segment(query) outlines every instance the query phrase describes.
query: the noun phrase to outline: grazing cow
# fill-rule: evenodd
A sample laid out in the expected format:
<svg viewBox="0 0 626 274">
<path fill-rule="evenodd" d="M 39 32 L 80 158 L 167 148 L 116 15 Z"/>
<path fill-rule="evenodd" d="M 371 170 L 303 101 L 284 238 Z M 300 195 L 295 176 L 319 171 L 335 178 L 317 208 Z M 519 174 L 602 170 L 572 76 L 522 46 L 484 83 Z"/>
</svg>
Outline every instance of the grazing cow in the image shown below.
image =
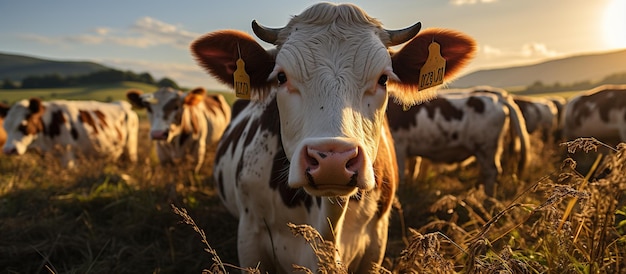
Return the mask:
<svg viewBox="0 0 626 274">
<path fill-rule="evenodd" d="M 191 156 L 195 165 L 195 173 L 199 172 L 205 159 L 206 151 L 218 142 L 230 120 L 231 112 L 230 107 L 222 95 L 206 95 L 206 89 L 198 88 L 186 93 L 167 87 L 163 87 L 153 93 L 144 94 L 139 90 L 129 90 L 126 97 L 136 108 L 146 108 L 148 117 L 150 121 L 150 136 L 152 140 L 156 140 L 156 152 L 161 164 L 173 164 L 179 162 L 187 156 Z"/>
<path fill-rule="evenodd" d="M 435 99 L 415 106 L 409 109 L 404 109 L 400 104 L 390 103 L 387 112 L 391 132 L 394 139 L 401 179 L 403 180 L 404 163 L 406 159 L 412 159 L 416 157 L 424 157 L 434 162 L 453 163 L 460 163 L 474 155 L 480 168 L 482 180 L 486 193 L 493 194 L 493 189 L 498 177 L 502 174 L 501 159 L 506 134 L 510 123 L 516 134 L 522 141 L 522 150 L 525 154 L 528 135 L 524 126 L 524 120 L 510 101 L 504 100 L 497 94 L 472 89 L 441 92 Z M 413 179 L 415 165 L 409 164 L 409 181 Z M 520 170 L 525 165 L 526 157 L 520 157 Z"/>
<path fill-rule="evenodd" d="M 572 97 L 565 106 L 565 111 L 563 119 L 563 137 L 567 140 L 571 140 L 580 137 L 594 137 L 601 141 L 611 145 L 616 145 L 620 142 L 626 142 L 626 85 L 604 85 Z"/>
<path fill-rule="evenodd" d="M 529 134 L 532 134 L 537 131 L 540 131 L 541 138 L 545 141 L 551 140 L 556 134 L 558 127 L 558 109 L 554 102 L 549 99 L 540 97 L 533 97 L 517 95 L 513 95 L 514 102 L 519 106 L 526 123 L 526 128 Z"/>
<path fill-rule="evenodd" d="M 43 102 L 36 97 L 29 100 L 21 100 L 12 105 L 5 118 L 4 127 L 7 132 L 8 137 L 3 149 L 3 153 L 22 155 L 30 148 L 38 149 L 42 153 L 51 152 L 57 155 L 61 160 L 62 165 L 66 167 L 73 167 L 75 163 L 76 153 L 89 158 L 94 157 L 115 161 L 124 154 L 131 162 L 136 162 L 137 154 L 138 115 L 131 109 L 131 104 L 122 101 L 111 103 L 107 103 L 92 101 L 68 101 L 62 100 Z"/>
<path fill-rule="evenodd" d="M 230 30 L 219 31 L 207 34 L 192 43 L 192 52 L 200 65 L 222 82 L 234 86 L 234 70 L 244 68 L 248 75 L 252 101 L 231 122 L 218 146 L 215 162 L 214 176 L 222 199 L 231 212 L 239 219 L 238 236 L 239 263 L 244 267 L 260 267 L 262 273 L 291 273 L 294 264 L 318 271 L 317 258 L 304 239 L 295 237 L 288 227 L 288 223 L 311 225 L 327 240 L 335 244 L 334 260 L 347 268 L 350 273 L 367 273 L 373 265 L 381 262 L 385 253 L 389 214 L 397 183 L 397 169 L 393 145 L 385 115 L 388 96 L 387 85 L 394 87 L 396 100 L 408 105 L 424 99 L 418 91 L 419 72 L 427 58 L 429 45 L 434 41 L 440 44 L 441 54 L 446 60 L 445 77 L 454 76 L 475 53 L 475 41 L 462 33 L 440 29 L 425 30 L 418 35 L 420 23 L 399 31 L 386 31 L 381 24 L 354 5 L 319 3 L 293 17 L 286 27 L 278 29 L 266 28 L 253 21 L 252 26 L 257 37 L 277 47 L 267 51 L 245 32 Z M 389 47 L 407 42 L 398 52 L 389 51 Z"/>
</svg>

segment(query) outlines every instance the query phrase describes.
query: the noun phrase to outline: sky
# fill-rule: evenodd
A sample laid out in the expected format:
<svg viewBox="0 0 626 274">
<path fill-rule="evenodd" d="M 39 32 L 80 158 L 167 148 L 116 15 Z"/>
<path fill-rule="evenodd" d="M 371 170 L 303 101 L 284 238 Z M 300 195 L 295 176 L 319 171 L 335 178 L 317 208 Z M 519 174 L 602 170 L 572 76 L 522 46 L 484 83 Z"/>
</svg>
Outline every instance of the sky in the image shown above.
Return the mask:
<svg viewBox="0 0 626 274">
<path fill-rule="evenodd" d="M 265 1 L 241 0 L 214 1 L 210 0 L 111 0 L 103 1 L 81 0 L 0 0 L 0 52 L 64 61 L 94 61 L 116 69 L 131 70 L 138 73 L 149 72 L 156 79 L 167 77 L 186 87 L 202 86 L 211 90 L 228 90 L 228 87 L 217 83 L 195 63 L 189 50 L 190 42 L 206 33 L 223 29 L 237 29 L 253 34 L 250 25 L 253 19 L 268 27 L 282 27 L 292 17 L 318 1 L 269 0 Z M 530 64 L 552 59 L 584 54 L 626 49 L 626 0 L 403 0 L 399 1 L 355 0 L 351 2 L 361 7 L 371 16 L 380 20 L 386 29 L 401 29 L 420 20 L 423 29 L 432 27 L 449 28 L 464 32 L 477 40 L 479 48 L 476 57 L 461 74 L 466 74 L 478 70 Z M 260 42 L 266 49 L 272 45 Z"/>
</svg>

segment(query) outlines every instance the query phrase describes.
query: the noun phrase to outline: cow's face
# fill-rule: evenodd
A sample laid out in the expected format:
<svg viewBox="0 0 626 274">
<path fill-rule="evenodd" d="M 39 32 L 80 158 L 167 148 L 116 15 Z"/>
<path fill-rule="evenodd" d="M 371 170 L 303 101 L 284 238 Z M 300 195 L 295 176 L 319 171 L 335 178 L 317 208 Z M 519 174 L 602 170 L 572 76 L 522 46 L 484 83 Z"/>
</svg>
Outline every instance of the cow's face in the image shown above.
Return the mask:
<svg viewBox="0 0 626 274">
<path fill-rule="evenodd" d="M 288 181 L 291 187 L 302 187 L 311 194 L 319 196 L 342 196 L 351 194 L 359 188 L 367 190 L 375 186 L 372 164 L 376 158 L 381 135 L 384 131 L 384 114 L 388 97 L 386 86 L 388 81 L 399 85 L 402 96 L 398 96 L 403 103 L 412 104 L 421 99 L 416 89 L 420 68 L 427 58 L 428 46 L 433 40 L 442 44 L 442 54 L 446 57 L 445 46 L 454 46 L 454 55 L 446 68 L 447 75 L 453 75 L 475 49 L 471 39 L 457 33 L 430 31 L 423 37 L 417 36 L 396 55 L 388 51 L 388 47 L 406 42 L 416 35 L 420 27 L 419 23 L 400 32 L 390 32 L 383 29 L 380 23 L 353 5 L 338 5 L 323 3 L 312 7 L 292 19 L 286 27 L 281 29 L 267 29 L 253 22 L 253 29 L 260 38 L 277 46 L 276 50 L 267 52 L 250 37 L 243 33 L 234 31 L 223 31 L 210 34 L 195 41 L 192 50 L 198 61 L 212 74 L 232 86 L 236 61 L 240 56 L 246 63 L 246 70 L 250 77 L 250 85 L 260 91 L 252 96 L 261 99 L 267 90 L 275 94 L 280 116 L 282 145 L 290 162 Z"/>
<path fill-rule="evenodd" d="M 174 137 L 181 132 L 181 120 L 183 104 L 183 93 L 179 91 L 169 88 L 161 88 L 153 93 L 144 94 L 140 91 L 136 90 L 131 90 L 127 92 L 127 99 L 135 106 L 141 108 L 146 108 L 147 115 L 150 122 L 150 137 L 154 140 L 165 140 L 169 142 Z"/>
<path fill-rule="evenodd" d="M 4 128 L 7 133 L 7 139 L 2 151 L 6 154 L 16 154 L 21 155 L 25 153 L 28 147 L 44 130 L 43 120 L 42 117 L 45 109 L 42 103 L 39 99 L 33 99 L 29 100 L 22 100 L 14 104 L 7 113 L 4 122 Z"/>
</svg>

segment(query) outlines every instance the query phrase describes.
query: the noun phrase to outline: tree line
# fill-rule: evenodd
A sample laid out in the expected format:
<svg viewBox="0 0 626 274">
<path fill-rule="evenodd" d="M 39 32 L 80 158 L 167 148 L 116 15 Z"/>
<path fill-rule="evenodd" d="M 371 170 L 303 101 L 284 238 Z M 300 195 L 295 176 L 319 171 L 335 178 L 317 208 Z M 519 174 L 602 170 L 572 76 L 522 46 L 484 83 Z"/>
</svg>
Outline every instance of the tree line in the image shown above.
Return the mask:
<svg viewBox="0 0 626 274">
<path fill-rule="evenodd" d="M 589 80 L 585 81 L 575 82 L 571 84 L 562 84 L 558 82 L 551 85 L 547 85 L 540 81 L 537 81 L 530 85 L 525 88 L 524 92 L 535 93 L 558 92 L 562 91 L 581 90 L 586 90 L 594 88 L 601 85 L 608 84 L 626 84 L 626 72 L 624 73 L 618 73 L 610 75 L 606 77 L 599 81 L 591 81 Z"/>
<path fill-rule="evenodd" d="M 4 79 L 0 88 L 5 89 L 18 89 L 47 88 L 59 88 L 77 86 L 82 85 L 101 84 L 113 83 L 125 81 L 130 81 L 180 89 L 177 83 L 169 78 L 165 77 L 157 81 L 147 72 L 138 74 L 131 71 L 123 71 L 112 69 L 94 72 L 89 74 L 78 76 L 62 76 L 58 74 L 35 76 L 28 76 L 23 79 L 19 85 L 8 79 Z"/>
</svg>

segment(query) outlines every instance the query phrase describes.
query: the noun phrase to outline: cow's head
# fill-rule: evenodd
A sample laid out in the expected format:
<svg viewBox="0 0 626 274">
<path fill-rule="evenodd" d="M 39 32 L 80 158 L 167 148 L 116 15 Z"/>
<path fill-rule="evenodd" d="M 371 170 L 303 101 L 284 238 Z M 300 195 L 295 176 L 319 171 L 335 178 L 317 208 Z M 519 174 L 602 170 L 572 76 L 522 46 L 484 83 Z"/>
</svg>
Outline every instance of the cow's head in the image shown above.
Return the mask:
<svg viewBox="0 0 626 274">
<path fill-rule="evenodd" d="M 206 92 L 203 88 L 197 88 L 186 94 L 182 92 L 168 87 L 164 87 L 153 93 L 143 94 L 143 92 L 135 89 L 127 91 L 127 98 L 136 108 L 146 108 L 148 117 L 151 123 L 150 128 L 151 128 L 150 135 L 153 140 L 165 140 L 169 142 L 176 136 L 182 132 L 193 131 L 193 127 L 189 125 L 193 122 L 184 120 L 189 119 L 190 115 L 184 115 L 186 110 L 185 106 L 192 106 L 202 102 Z"/>
<path fill-rule="evenodd" d="M 25 153 L 29 145 L 44 131 L 43 116 L 45 108 L 43 105 L 41 100 L 37 98 L 33 98 L 29 100 L 23 100 L 16 102 L 8 111 L 3 107 L 0 111 L 5 113 L 6 115 L 4 123 L 4 127 L 7 133 L 7 139 L 2 151 L 6 154 L 16 154 L 21 155 Z"/>
<path fill-rule="evenodd" d="M 233 86 L 236 62 L 241 56 L 250 79 L 253 100 L 262 100 L 269 94 L 276 96 L 280 117 L 282 144 L 290 163 L 288 184 L 293 187 L 302 187 L 311 194 L 325 196 L 340 196 L 352 194 L 357 188 L 372 189 L 375 183 L 372 164 L 376 157 L 384 126 L 389 84 L 396 92 L 393 96 L 402 103 L 412 105 L 424 99 L 424 94 L 418 92 L 419 72 L 428 57 L 428 47 L 434 40 L 440 44 L 442 56 L 447 59 L 446 78 L 450 78 L 471 58 L 475 50 L 475 41 L 461 33 L 439 29 L 427 30 L 418 36 L 420 22 L 404 30 L 390 31 L 383 29 L 381 24 L 356 6 L 323 3 L 316 5 L 293 17 L 286 27 L 278 29 L 265 28 L 253 21 L 252 26 L 257 37 L 277 47 L 267 51 L 246 33 L 232 30 L 214 32 L 197 39 L 192 45 L 192 51 L 199 64 L 222 82 Z M 407 42 L 398 52 L 392 52 L 389 47 Z"/>
</svg>

